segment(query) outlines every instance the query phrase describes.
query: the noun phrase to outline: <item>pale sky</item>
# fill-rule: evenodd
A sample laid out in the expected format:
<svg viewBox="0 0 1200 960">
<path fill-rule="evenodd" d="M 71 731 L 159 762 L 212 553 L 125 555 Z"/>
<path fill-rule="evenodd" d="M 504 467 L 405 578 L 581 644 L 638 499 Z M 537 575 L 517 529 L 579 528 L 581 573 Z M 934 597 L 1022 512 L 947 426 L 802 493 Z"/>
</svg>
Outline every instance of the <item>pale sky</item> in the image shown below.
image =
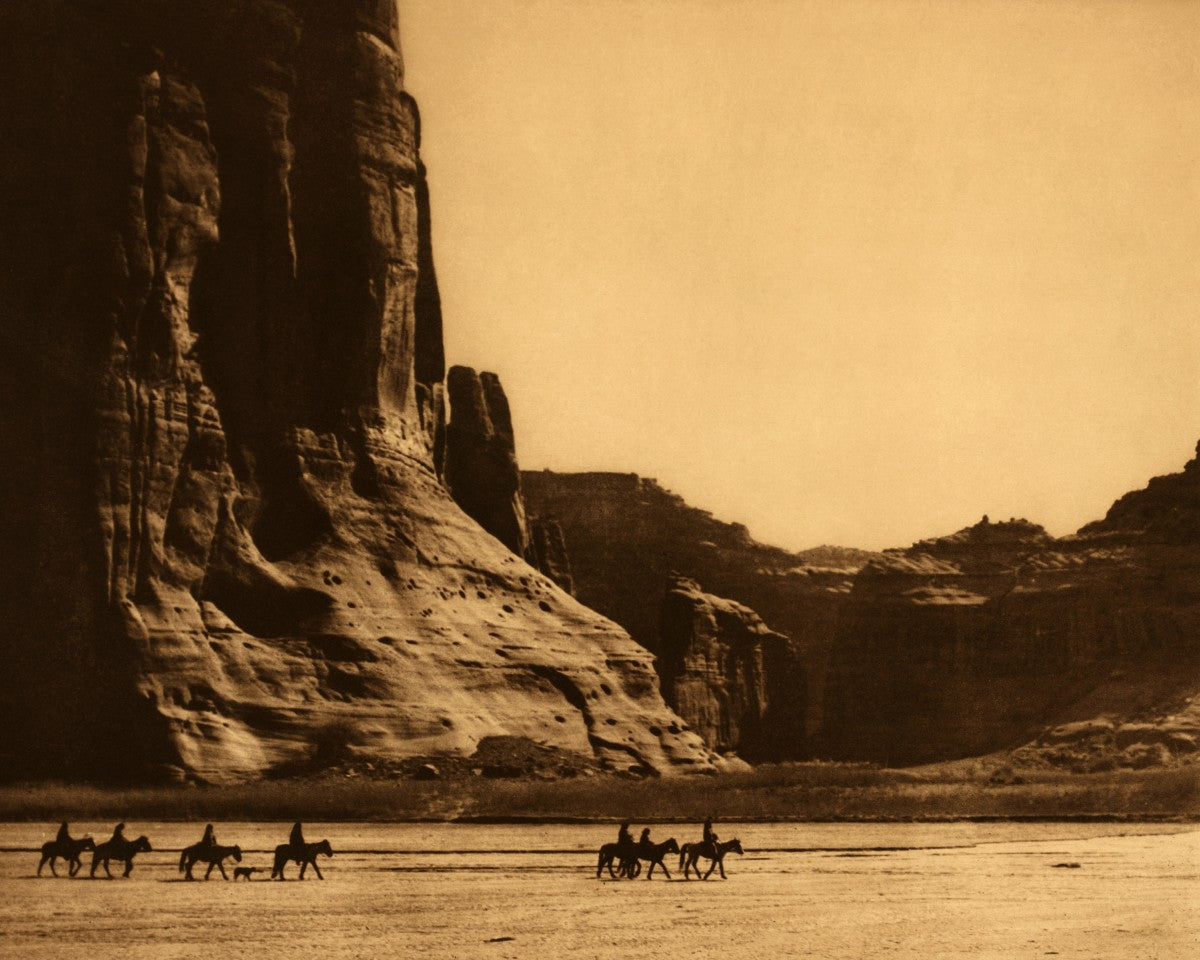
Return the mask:
<svg viewBox="0 0 1200 960">
<path fill-rule="evenodd" d="M 522 467 L 637 471 L 723 518 L 744 522 L 758 539 L 797 549 L 825 542 L 879 549 L 953 531 L 979 519 L 1025 516 L 1062 535 L 1103 514 L 1114 498 L 1189 460 L 1200 432 L 1200 1 L 1155 0 L 400 0 L 408 87 L 421 103 L 448 360 L 498 372 L 511 400 Z"/>
</svg>

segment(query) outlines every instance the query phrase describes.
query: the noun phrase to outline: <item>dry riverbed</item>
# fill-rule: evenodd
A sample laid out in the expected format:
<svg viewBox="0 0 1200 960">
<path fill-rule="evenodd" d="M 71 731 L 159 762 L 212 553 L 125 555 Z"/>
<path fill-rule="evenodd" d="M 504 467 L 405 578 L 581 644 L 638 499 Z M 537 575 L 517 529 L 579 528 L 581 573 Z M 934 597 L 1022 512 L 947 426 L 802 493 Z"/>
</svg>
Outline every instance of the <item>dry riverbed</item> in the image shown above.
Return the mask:
<svg viewBox="0 0 1200 960">
<path fill-rule="evenodd" d="M 0 959 L 45 960 L 64 958 L 209 958 L 380 960 L 393 957 L 520 958 L 671 956 L 870 958 L 1189 958 L 1200 952 L 1200 832 L 1188 826 L 1111 824 L 718 824 L 722 837 L 741 837 L 747 856 L 730 856 L 727 881 L 679 881 L 676 856 L 667 860 L 675 880 L 596 881 L 594 850 L 616 834 L 611 827 L 370 824 L 308 825 L 308 839 L 329 838 L 336 855 L 320 862 L 325 881 L 183 882 L 177 870 L 179 848 L 198 839 L 201 825 L 129 822 L 126 835 L 147 834 L 156 850 L 139 856 L 130 880 L 35 879 L 36 849 L 53 834 L 53 825 L 0 824 Z M 245 847 L 244 864 L 270 869 L 268 850 L 286 838 L 288 824 L 217 824 L 218 839 Z M 699 827 L 654 827 L 655 838 L 698 839 Z M 106 838 L 112 824 L 73 824 L 72 831 Z"/>
</svg>

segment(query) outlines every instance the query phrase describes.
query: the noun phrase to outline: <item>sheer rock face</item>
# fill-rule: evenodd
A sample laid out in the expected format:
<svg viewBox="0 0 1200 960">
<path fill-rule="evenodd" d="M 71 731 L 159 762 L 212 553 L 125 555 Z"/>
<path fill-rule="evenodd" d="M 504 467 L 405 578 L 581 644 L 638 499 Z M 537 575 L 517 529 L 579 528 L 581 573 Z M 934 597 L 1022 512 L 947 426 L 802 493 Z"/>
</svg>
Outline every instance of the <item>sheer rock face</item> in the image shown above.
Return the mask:
<svg viewBox="0 0 1200 960">
<path fill-rule="evenodd" d="M 446 432 L 445 478 L 452 495 L 465 512 L 513 552 L 524 556 L 529 548 L 529 536 L 516 456 L 514 433 L 508 400 L 497 376 L 487 372 L 478 375 L 472 368 L 457 366 L 451 368 L 446 382 L 451 416 Z"/>
<path fill-rule="evenodd" d="M 317 743 L 335 740 L 350 754 L 384 757 L 470 752 L 485 735 L 513 735 L 600 757 L 612 766 L 675 769 L 713 763 L 695 734 L 668 732 L 676 719 L 659 697 L 651 657 L 613 624 L 585 608 L 498 543 L 458 508 L 441 482 L 444 448 L 441 315 L 432 268 L 428 201 L 415 105 L 404 91 L 395 6 L 385 0 L 199 0 L 183 5 L 157 0 L 29 0 L 0 10 L 0 219 L 0 450 L 0 524 L 0 649 L 7 672 L 0 708 L 0 761 L 9 776 L 175 775 L 217 780 L 256 776 L 310 758 Z"/>
<path fill-rule="evenodd" d="M 576 591 L 572 566 L 563 531 L 558 521 L 546 518 L 529 517 L 530 545 L 526 556 L 531 564 L 544 573 L 566 592 L 574 596 Z"/>
<path fill-rule="evenodd" d="M 734 601 L 704 593 L 697 582 L 676 576 L 669 585 L 662 604 L 660 671 L 667 701 L 703 740 L 719 752 L 734 751 L 748 761 L 775 755 L 773 706 L 776 698 L 794 696 L 785 680 L 788 638 L 769 629 L 756 612 Z"/>
</svg>

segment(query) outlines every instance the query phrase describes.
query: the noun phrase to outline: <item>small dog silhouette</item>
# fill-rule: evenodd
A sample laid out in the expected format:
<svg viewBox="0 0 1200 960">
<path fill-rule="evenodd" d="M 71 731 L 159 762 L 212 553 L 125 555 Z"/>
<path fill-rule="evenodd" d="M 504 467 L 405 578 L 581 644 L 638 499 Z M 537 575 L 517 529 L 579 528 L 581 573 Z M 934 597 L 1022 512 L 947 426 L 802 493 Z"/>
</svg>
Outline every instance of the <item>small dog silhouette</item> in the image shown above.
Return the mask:
<svg viewBox="0 0 1200 960">
<path fill-rule="evenodd" d="M 256 872 L 260 872 L 260 868 L 254 867 L 236 867 L 234 870 L 234 882 L 240 877 L 244 877 L 248 881 L 252 880 L 252 874 Z"/>
</svg>

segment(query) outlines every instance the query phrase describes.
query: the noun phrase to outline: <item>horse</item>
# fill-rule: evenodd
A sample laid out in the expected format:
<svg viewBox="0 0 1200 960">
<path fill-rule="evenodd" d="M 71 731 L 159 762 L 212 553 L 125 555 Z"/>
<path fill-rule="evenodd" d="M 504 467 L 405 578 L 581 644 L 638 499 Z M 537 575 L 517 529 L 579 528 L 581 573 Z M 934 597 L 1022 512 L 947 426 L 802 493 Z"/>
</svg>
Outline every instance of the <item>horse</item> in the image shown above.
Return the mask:
<svg viewBox="0 0 1200 960">
<path fill-rule="evenodd" d="M 613 861 L 617 860 L 619 864 L 619 873 L 623 876 L 630 878 L 636 875 L 635 870 L 640 871 L 640 864 L 636 857 L 637 844 L 631 843 L 620 843 L 612 842 L 600 847 L 596 875 L 600 879 L 603 868 L 607 868 L 612 879 L 618 879 L 618 874 L 613 872 Z"/>
<path fill-rule="evenodd" d="M 242 859 L 242 852 L 240 846 L 230 846 L 208 845 L 201 843 L 197 843 L 182 850 L 179 865 L 179 872 L 186 872 L 186 880 L 193 880 L 192 869 L 196 862 L 201 861 L 209 864 L 203 879 L 208 880 L 214 865 L 218 868 L 223 878 L 229 880 L 223 866 L 223 860 L 229 857 L 240 863 Z"/>
<path fill-rule="evenodd" d="M 332 857 L 333 853 L 328 839 L 315 843 L 306 843 L 294 845 L 288 843 L 280 844 L 275 848 L 274 861 L 271 878 L 281 880 L 285 879 L 283 872 L 286 862 L 293 861 L 301 865 L 299 878 L 303 880 L 307 866 L 312 865 L 319 879 L 324 880 L 316 861 L 317 854 L 323 854 L 327 857 Z"/>
<path fill-rule="evenodd" d="M 694 869 L 698 878 L 706 880 L 714 869 L 719 867 L 722 879 L 726 879 L 723 863 L 724 856 L 731 851 L 741 855 L 745 854 L 737 838 L 731 840 L 719 842 L 715 845 L 706 841 L 685 844 L 681 850 L 679 865 L 684 871 L 684 878 L 689 880 L 689 871 Z M 698 867 L 698 860 L 701 856 L 713 862 L 702 877 Z"/>
<path fill-rule="evenodd" d="M 632 861 L 636 866 L 630 868 L 630 877 L 636 876 L 640 869 L 640 861 L 644 860 L 651 863 L 647 874 L 647 880 L 651 880 L 655 866 L 661 867 L 664 874 L 670 879 L 670 875 L 664 860 L 666 854 L 674 852 L 678 853 L 680 849 L 674 837 L 659 843 L 640 843 L 634 846 Z"/>
<path fill-rule="evenodd" d="M 48 861 L 54 877 L 58 876 L 55 867 L 56 858 L 61 857 L 68 861 L 69 876 L 74 877 L 82 867 L 80 855 L 83 851 L 95 849 L 95 844 L 90 836 L 76 839 L 74 838 L 63 841 L 53 840 L 42 845 L 41 852 L 41 858 L 37 870 L 37 876 L 41 875 L 42 868 Z"/>
<path fill-rule="evenodd" d="M 152 848 L 147 837 L 143 835 L 132 841 L 121 837 L 116 837 L 95 846 L 89 876 L 94 879 L 97 866 L 102 863 L 108 879 L 113 879 L 109 866 L 111 860 L 123 861 L 126 865 L 122 877 L 129 877 L 133 867 L 133 859 L 138 852 L 150 852 Z"/>
</svg>

